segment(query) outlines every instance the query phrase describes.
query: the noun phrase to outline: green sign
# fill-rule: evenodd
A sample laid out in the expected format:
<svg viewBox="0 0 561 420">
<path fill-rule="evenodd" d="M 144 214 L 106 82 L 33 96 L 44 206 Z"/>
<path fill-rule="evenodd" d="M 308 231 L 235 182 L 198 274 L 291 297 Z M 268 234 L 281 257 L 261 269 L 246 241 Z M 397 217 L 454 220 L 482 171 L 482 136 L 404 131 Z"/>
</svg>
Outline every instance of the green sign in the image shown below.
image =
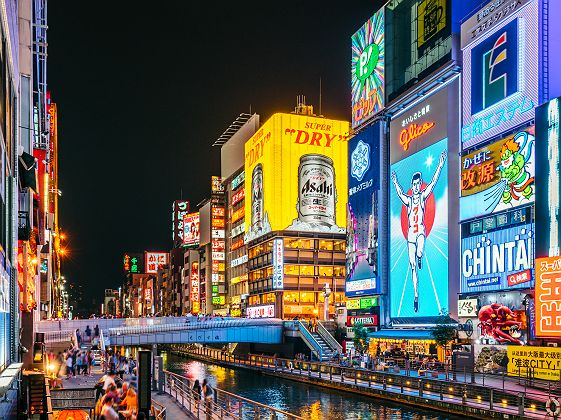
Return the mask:
<svg viewBox="0 0 561 420">
<path fill-rule="evenodd" d="M 356 76 L 363 87 L 366 81 L 374 71 L 378 64 L 379 58 L 379 46 L 376 44 L 370 44 L 364 49 L 358 58 L 358 61 L 356 67 Z"/>
<path fill-rule="evenodd" d="M 360 299 L 360 309 L 366 309 L 378 305 L 377 298 L 375 297 L 373 298 L 364 298 Z"/>
<path fill-rule="evenodd" d="M 218 293 L 218 285 L 213 285 L 212 288 L 212 292 L 214 293 Z"/>
</svg>

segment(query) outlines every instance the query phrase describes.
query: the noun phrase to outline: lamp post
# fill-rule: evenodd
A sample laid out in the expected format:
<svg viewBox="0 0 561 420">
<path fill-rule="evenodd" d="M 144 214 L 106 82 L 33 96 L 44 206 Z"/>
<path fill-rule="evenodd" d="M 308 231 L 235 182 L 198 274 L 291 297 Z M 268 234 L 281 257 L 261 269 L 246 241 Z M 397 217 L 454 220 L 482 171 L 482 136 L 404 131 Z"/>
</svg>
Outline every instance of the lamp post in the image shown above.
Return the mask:
<svg viewBox="0 0 561 420">
<path fill-rule="evenodd" d="M 328 283 L 325 283 L 324 287 L 323 287 L 322 291 L 324 298 L 324 320 L 327 321 L 329 320 L 329 298 L 332 292 L 330 288 Z"/>
</svg>

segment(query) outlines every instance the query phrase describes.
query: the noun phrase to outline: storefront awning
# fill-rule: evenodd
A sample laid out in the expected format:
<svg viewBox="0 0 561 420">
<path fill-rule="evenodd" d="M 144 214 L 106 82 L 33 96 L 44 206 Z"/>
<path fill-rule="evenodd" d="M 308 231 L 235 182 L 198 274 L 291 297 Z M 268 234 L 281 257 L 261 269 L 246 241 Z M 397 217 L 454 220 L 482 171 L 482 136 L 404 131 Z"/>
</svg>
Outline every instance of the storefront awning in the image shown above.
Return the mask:
<svg viewBox="0 0 561 420">
<path fill-rule="evenodd" d="M 368 338 L 385 339 L 389 339 L 420 340 L 433 340 L 432 331 L 428 330 L 414 330 L 392 329 L 387 329 L 374 332 L 368 334 Z"/>
</svg>

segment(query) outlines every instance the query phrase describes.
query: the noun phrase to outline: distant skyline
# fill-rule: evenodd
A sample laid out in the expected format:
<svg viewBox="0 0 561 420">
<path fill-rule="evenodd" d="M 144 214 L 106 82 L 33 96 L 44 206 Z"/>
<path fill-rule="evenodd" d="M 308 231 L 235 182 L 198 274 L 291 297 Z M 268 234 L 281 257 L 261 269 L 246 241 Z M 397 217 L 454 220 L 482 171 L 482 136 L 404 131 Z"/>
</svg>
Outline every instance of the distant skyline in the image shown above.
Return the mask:
<svg viewBox="0 0 561 420">
<path fill-rule="evenodd" d="M 240 113 L 250 111 L 260 114 L 262 123 L 275 112 L 291 112 L 295 106 L 297 95 L 304 94 L 317 113 L 320 79 L 322 83 L 322 113 L 328 117 L 350 120 L 350 76 L 351 36 L 385 2 L 377 1 L 336 2 L 328 7 L 322 2 L 295 1 L 265 6 L 256 3 L 251 7 L 232 3 L 218 7 L 214 2 L 162 2 L 155 7 L 143 7 L 137 2 L 103 2 L 95 7 L 88 3 L 60 0 L 49 4 L 49 30 L 48 83 L 59 111 L 60 177 L 60 227 L 67 233 L 69 255 L 63 262 L 62 270 L 68 281 L 84 284 L 85 302 L 102 303 L 104 288 L 119 288 L 123 280 L 121 261 L 124 251 L 170 250 L 172 202 L 181 197 L 190 200 L 192 208 L 210 194 L 210 176 L 220 174 L 220 150 L 210 146 Z"/>
</svg>

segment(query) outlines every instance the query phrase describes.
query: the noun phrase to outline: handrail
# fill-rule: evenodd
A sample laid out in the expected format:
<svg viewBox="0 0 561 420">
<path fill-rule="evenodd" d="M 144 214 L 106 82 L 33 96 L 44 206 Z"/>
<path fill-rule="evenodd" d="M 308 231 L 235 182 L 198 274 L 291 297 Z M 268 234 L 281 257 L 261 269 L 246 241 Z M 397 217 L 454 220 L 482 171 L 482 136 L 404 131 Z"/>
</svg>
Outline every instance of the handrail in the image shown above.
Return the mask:
<svg viewBox="0 0 561 420">
<path fill-rule="evenodd" d="M 72 341 L 74 330 L 63 330 L 61 331 L 50 331 L 44 333 L 44 342 L 47 344 L 53 343 L 68 342 Z"/>
<path fill-rule="evenodd" d="M 106 350 L 106 348 L 105 339 L 103 334 L 103 330 L 100 330 L 99 333 L 99 347 L 102 352 L 105 352 Z"/>
<path fill-rule="evenodd" d="M 152 400 L 153 409 L 156 420 L 165 420 L 166 418 L 166 407 L 160 404 L 156 401 Z"/>
<path fill-rule="evenodd" d="M 293 321 L 298 328 L 301 338 L 305 341 L 308 346 L 316 349 L 315 351 L 317 359 L 321 362 L 323 354 L 323 349 L 309 331 L 303 324 L 300 320 Z"/>
<path fill-rule="evenodd" d="M 238 395 L 218 388 L 213 388 L 215 389 L 218 401 L 226 404 L 226 413 L 233 418 L 242 418 L 242 410 L 241 402 L 251 405 L 254 411 L 261 411 L 261 409 L 272 413 L 275 415 L 281 414 L 289 419 L 299 420 L 303 420 L 303 418 L 294 414 L 273 407 Z M 191 382 L 189 378 L 166 370 L 164 370 L 164 374 L 180 382 L 183 386 L 187 385 L 187 390 L 191 393 Z M 232 400 L 238 403 L 237 414 L 232 411 L 236 409 L 232 405 Z M 225 409 L 217 403 L 215 403 L 221 410 Z"/>
<path fill-rule="evenodd" d="M 342 354 L 343 350 L 342 346 L 325 327 L 321 322 L 317 322 L 317 330 L 318 334 L 322 337 L 331 348 L 331 349 L 336 351 L 340 354 Z"/>
</svg>

